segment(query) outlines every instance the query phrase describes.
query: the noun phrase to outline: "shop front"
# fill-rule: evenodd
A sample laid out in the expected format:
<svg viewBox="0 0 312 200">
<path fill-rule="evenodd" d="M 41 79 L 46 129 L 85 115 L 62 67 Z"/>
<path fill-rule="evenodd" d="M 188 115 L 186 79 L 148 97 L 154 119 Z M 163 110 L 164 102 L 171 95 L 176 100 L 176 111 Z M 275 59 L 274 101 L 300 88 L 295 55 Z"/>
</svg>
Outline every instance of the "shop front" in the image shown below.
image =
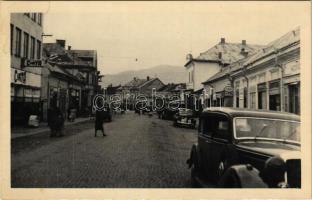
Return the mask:
<svg viewBox="0 0 312 200">
<path fill-rule="evenodd" d="M 41 117 L 41 113 L 42 107 L 40 100 L 40 90 L 41 78 L 40 74 L 37 74 L 18 69 L 11 68 L 11 121 L 12 125 L 26 125 L 28 121 L 29 115 L 36 115 Z"/>
<path fill-rule="evenodd" d="M 227 86 L 224 88 L 223 95 L 223 106 L 226 107 L 233 107 L 233 88 L 231 86 Z"/>
</svg>

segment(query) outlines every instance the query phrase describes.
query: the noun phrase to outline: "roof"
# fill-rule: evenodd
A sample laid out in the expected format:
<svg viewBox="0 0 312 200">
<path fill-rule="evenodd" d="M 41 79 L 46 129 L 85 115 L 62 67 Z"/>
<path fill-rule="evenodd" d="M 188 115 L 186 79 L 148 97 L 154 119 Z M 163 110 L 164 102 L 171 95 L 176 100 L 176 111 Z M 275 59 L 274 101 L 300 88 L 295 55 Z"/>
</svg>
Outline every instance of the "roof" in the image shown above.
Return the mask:
<svg viewBox="0 0 312 200">
<path fill-rule="evenodd" d="M 160 90 L 157 91 L 162 92 L 170 92 L 174 90 L 175 90 L 178 85 L 179 84 L 169 83 L 165 85 L 158 89 Z"/>
<path fill-rule="evenodd" d="M 233 117 L 254 117 L 269 118 L 287 120 L 300 121 L 300 116 L 295 114 L 284 112 L 275 111 L 261 110 L 245 109 L 247 108 L 242 109 L 242 108 L 219 107 L 211 107 L 203 110 L 203 113 L 215 112 L 216 113 L 223 113 L 229 115 Z"/>
<path fill-rule="evenodd" d="M 202 89 L 199 89 L 193 92 L 193 94 L 202 94 L 202 93 L 204 89 L 205 88 L 200 88 Z"/>
<path fill-rule="evenodd" d="M 74 76 L 71 74 L 66 70 L 62 68 L 57 65 L 52 65 L 48 63 L 44 64 L 44 66 L 52 73 L 54 73 L 64 76 L 77 80 L 79 80 L 79 78 Z"/>
<path fill-rule="evenodd" d="M 229 64 L 233 62 L 237 61 L 245 57 L 241 52 L 242 48 L 246 52 L 251 53 L 260 49 L 264 46 L 262 45 L 254 45 L 248 44 L 244 45 L 240 43 L 230 43 L 224 42 L 226 43 L 219 43 L 214 46 L 206 51 L 202 53 L 196 58 L 194 59 L 198 60 L 202 60 L 219 61 Z M 222 53 L 222 57 L 220 60 L 219 57 L 219 53 Z"/>
<path fill-rule="evenodd" d="M 282 49 L 290 45 L 300 41 L 300 30 L 301 29 L 297 28 L 287 33 L 281 37 L 271 42 L 267 45 L 262 48 L 257 50 L 247 57 L 239 60 L 225 67 L 224 67 L 217 73 L 204 82 L 202 83 L 207 83 L 212 82 L 220 78 L 221 78 L 230 73 L 241 69 L 245 66 L 249 65 L 258 60 L 260 60 L 266 56 L 275 53 L 276 49 Z"/>
<path fill-rule="evenodd" d="M 147 79 L 143 79 L 135 78 L 125 84 L 124 87 L 138 87 L 147 81 L 145 80 Z"/>
<path fill-rule="evenodd" d="M 96 52 L 97 54 L 96 50 L 66 50 L 66 52 L 70 54 L 74 54 L 78 57 L 92 57 L 96 56 Z"/>
<path fill-rule="evenodd" d="M 97 63 L 96 58 L 97 60 L 97 54 L 96 50 L 66 50 L 58 43 L 43 43 L 43 56 L 47 58 L 51 62 L 52 62 L 63 65 L 65 67 L 90 67 L 96 67 Z"/>
<path fill-rule="evenodd" d="M 243 64 L 246 65 L 251 64 L 256 61 L 260 59 L 266 57 L 264 56 L 269 55 L 276 52 L 276 50 L 279 50 L 289 46 L 290 45 L 300 41 L 300 29 L 299 27 L 293 30 L 292 30 L 281 37 L 271 42 L 263 48 L 261 50 L 257 51 L 257 53 L 249 57 L 249 59 Z"/>
<path fill-rule="evenodd" d="M 110 86 L 106 88 L 106 91 L 108 95 L 110 95 L 115 94 L 120 86 L 120 85 L 116 86 Z"/>
</svg>

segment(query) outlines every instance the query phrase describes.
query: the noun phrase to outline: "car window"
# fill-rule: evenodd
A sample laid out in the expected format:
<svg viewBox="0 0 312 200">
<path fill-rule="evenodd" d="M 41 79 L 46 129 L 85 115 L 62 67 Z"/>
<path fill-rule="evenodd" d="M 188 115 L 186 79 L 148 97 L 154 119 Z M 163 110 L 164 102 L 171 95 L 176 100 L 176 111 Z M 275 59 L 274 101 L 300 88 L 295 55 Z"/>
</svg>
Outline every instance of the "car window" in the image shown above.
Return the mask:
<svg viewBox="0 0 312 200">
<path fill-rule="evenodd" d="M 204 116 L 206 117 L 201 118 L 200 127 L 200 132 L 205 135 L 209 136 L 213 136 L 212 135 L 215 130 L 215 122 L 214 118 L 209 116 Z"/>
<path fill-rule="evenodd" d="M 216 116 L 215 121 L 216 127 L 216 131 L 215 129 L 213 137 L 223 139 L 228 139 L 229 137 L 230 132 L 229 131 L 229 121 L 227 117 L 225 116 Z"/>
</svg>

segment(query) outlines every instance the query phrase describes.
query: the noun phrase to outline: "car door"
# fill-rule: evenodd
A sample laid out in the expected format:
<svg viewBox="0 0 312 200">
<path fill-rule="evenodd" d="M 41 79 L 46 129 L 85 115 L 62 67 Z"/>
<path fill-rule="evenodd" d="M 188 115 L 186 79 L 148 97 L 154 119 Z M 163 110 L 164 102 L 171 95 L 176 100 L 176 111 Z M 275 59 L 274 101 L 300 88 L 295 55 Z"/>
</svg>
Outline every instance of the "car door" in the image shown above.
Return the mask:
<svg viewBox="0 0 312 200">
<path fill-rule="evenodd" d="M 222 172 L 221 170 L 222 174 L 229 163 L 228 154 L 227 148 L 230 141 L 231 133 L 230 121 L 228 117 L 226 115 L 222 114 L 216 114 L 214 117 L 214 128 L 209 146 L 210 146 L 209 152 L 209 162 L 211 175 L 216 179 L 219 175 L 219 168 L 220 168 L 224 167 Z"/>
<path fill-rule="evenodd" d="M 207 176 L 209 176 L 210 169 L 211 165 L 209 164 L 210 156 L 210 146 L 212 142 L 212 134 L 214 130 L 214 117 L 209 114 L 205 114 L 205 115 L 201 117 L 200 124 L 199 132 L 198 137 L 198 144 L 200 148 L 201 165 L 204 173 Z"/>
</svg>

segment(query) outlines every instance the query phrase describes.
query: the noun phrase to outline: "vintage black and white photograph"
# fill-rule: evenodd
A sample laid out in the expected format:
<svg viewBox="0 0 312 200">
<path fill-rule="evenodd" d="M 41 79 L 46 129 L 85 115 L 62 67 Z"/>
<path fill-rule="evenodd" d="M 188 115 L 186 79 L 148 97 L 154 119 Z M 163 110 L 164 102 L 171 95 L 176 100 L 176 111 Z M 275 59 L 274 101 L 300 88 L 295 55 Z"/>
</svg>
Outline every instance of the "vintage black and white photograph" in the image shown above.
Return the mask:
<svg viewBox="0 0 312 200">
<path fill-rule="evenodd" d="M 9 21 L 10 71 L 10 180 L 11 188 L 226 188 L 277 188 L 281 190 L 291 188 L 302 189 L 302 154 L 301 145 L 304 135 L 309 134 L 301 128 L 304 109 L 302 102 L 302 69 L 312 67 L 302 65 L 302 28 L 302 23 L 308 15 L 305 2 L 280 2 L 277 8 L 269 2 L 116 2 L 78 3 L 76 7 L 58 7 L 58 2 L 49 4 L 49 8 L 42 11 L 30 11 L 11 12 Z"/>
</svg>

